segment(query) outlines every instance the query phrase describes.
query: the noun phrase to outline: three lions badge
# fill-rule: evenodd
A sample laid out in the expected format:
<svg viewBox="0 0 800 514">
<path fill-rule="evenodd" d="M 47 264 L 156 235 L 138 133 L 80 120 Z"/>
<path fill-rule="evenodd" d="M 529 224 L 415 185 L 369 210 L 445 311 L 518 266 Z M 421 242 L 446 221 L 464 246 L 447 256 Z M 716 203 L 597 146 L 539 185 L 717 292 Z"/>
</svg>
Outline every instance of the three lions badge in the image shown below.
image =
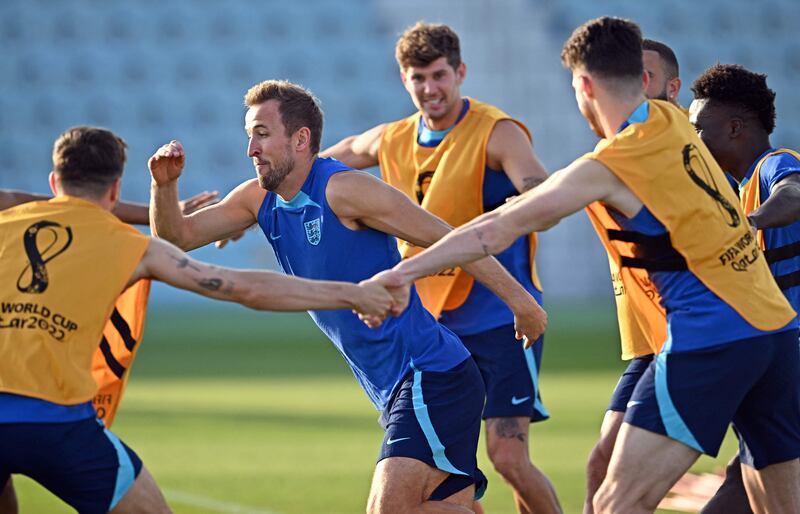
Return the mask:
<svg viewBox="0 0 800 514">
<path fill-rule="evenodd" d="M 305 231 L 307 239 L 309 243 L 316 246 L 320 243 L 321 237 L 321 225 L 320 218 L 317 218 L 310 221 L 304 222 Z"/>
</svg>

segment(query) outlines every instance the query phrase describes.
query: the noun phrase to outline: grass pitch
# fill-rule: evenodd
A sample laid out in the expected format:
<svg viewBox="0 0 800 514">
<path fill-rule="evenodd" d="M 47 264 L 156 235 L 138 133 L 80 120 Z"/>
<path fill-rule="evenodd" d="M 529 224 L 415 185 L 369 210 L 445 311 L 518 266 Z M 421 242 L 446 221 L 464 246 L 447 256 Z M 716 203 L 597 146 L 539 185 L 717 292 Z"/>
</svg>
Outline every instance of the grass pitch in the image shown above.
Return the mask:
<svg viewBox="0 0 800 514">
<path fill-rule="evenodd" d="M 170 312 L 151 310 L 144 341 L 113 431 L 134 448 L 157 479 L 176 513 L 286 514 L 363 512 L 382 435 L 376 413 L 336 351 L 305 315 L 262 314 L 228 307 L 210 312 Z M 566 513 L 580 513 L 584 496 L 584 462 L 596 439 L 605 406 L 622 369 L 612 310 L 571 306 L 551 309 L 551 328 L 547 337 L 541 381 L 544 400 L 553 418 L 532 426 L 531 451 L 534 461 L 553 480 Z M 22 513 L 66 513 L 72 510 L 36 484 L 22 477 L 15 477 Z M 482 442 L 478 458 L 491 483 L 483 504 L 488 513 L 515 513 L 510 490 L 492 470 Z M 695 469 L 706 471 L 719 466 L 736 450 L 729 439 L 717 461 L 703 457 Z"/>
</svg>

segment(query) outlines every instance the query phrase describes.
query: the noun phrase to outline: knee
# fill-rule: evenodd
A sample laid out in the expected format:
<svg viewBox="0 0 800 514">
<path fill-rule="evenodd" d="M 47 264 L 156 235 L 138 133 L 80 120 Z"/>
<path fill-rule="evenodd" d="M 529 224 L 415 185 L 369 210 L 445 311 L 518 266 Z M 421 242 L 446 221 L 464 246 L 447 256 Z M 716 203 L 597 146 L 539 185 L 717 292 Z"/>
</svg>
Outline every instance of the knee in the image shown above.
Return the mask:
<svg viewBox="0 0 800 514">
<path fill-rule="evenodd" d="M 373 492 L 371 492 L 368 499 L 367 503 L 366 512 L 368 514 L 378 514 L 380 511 L 380 502 L 378 496 Z"/>
<path fill-rule="evenodd" d="M 650 498 L 645 495 L 644 497 L 637 495 L 635 491 L 630 488 L 620 487 L 606 480 L 599 488 L 593 499 L 594 514 L 605 514 L 634 513 L 655 512 L 661 499 Z"/>
<path fill-rule="evenodd" d="M 494 447 L 489 453 L 489 457 L 497 473 L 501 475 L 505 480 L 511 483 L 516 483 L 520 478 L 523 472 L 524 468 L 531 465 L 528 459 L 526 452 L 522 451 L 518 448 L 512 448 L 507 445 L 500 444 Z"/>
<path fill-rule="evenodd" d="M 595 514 L 609 514 L 615 512 L 625 512 L 619 509 L 622 507 L 620 498 L 614 492 L 615 488 L 609 485 L 607 481 L 604 481 L 599 488 L 594 496 L 592 501 Z"/>
</svg>

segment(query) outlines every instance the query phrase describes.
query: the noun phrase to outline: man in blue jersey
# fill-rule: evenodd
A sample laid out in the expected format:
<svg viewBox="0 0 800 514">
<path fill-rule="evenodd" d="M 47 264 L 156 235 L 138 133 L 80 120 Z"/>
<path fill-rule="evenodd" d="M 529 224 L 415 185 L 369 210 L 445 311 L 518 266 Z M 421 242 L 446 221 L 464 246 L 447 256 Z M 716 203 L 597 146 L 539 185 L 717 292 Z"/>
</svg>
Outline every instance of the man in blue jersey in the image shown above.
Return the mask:
<svg viewBox="0 0 800 514">
<path fill-rule="evenodd" d="M 622 230 L 599 232 L 610 254 L 617 249 L 612 237 L 632 245 L 632 254 L 615 254 L 619 265 L 645 269 L 659 293 L 667 313 L 667 341 L 634 390 L 605 479 L 594 499 L 595 513 L 653 512 L 670 487 L 702 453 L 716 454 L 731 420 L 742 435 L 743 472 L 751 503 L 771 512 L 800 512 L 800 408 L 800 360 L 796 314 L 777 288 L 725 177 L 682 113 L 667 102 L 646 100 L 640 28 L 628 20 L 604 17 L 589 21 L 575 30 L 562 49 L 562 62 L 571 70 L 578 107 L 593 130 L 604 138 L 595 149 L 520 198 L 457 229 L 431 247 L 374 279 L 397 288 L 428 274 L 503 251 L 519 234 L 551 228 L 562 218 L 596 201 Z"/>
<path fill-rule="evenodd" d="M 159 151 L 167 158 L 151 163 L 153 232 L 189 250 L 257 223 L 275 252 L 282 269 L 289 274 L 310 278 L 334 277 L 356 283 L 395 265 L 400 259 L 394 235 L 417 246 L 428 246 L 446 234 L 450 227 L 422 209 L 397 190 L 366 173 L 357 172 L 337 160 L 318 158 L 323 116 L 316 99 L 307 90 L 285 81 L 266 81 L 252 87 L 245 97 L 248 150 L 258 177 L 243 183 L 221 202 L 186 218 L 177 209 L 177 180 L 182 171 L 184 156 L 181 145 L 174 141 Z M 412 291 L 409 310 L 389 319 L 377 330 L 368 329 L 351 311 L 310 312 L 312 317 L 340 351 L 377 410 L 382 411 L 381 422 L 386 430 L 367 506 L 370 512 L 471 512 L 473 498 L 481 495 L 486 479 L 477 467 L 476 452 L 485 390 L 478 369 L 457 336 L 437 323 Z M 494 260 L 484 260 L 466 268 L 503 298 L 515 313 L 517 335 L 535 340 L 543 332 L 546 316 L 531 295 Z"/>
<path fill-rule="evenodd" d="M 695 98 L 690 107 L 690 120 L 720 166 L 737 181 L 743 201 L 751 200 L 743 205 L 751 225 L 760 235 L 770 268 L 780 287 L 795 310 L 800 311 L 800 205 L 800 155 L 792 150 L 775 148 L 770 142 L 770 136 L 775 126 L 775 92 L 768 87 L 765 75 L 752 72 L 738 65 L 717 64 L 704 72 L 692 85 Z M 728 466 L 724 482 L 702 512 L 709 514 L 724 513 L 750 513 L 743 484 L 740 459 L 738 454 Z"/>
<path fill-rule="evenodd" d="M 412 117 L 376 126 L 359 135 L 348 137 L 323 152 L 322 156 L 336 158 L 349 166 L 361 169 L 380 165 L 382 179 L 401 189 L 415 202 L 452 225 L 457 226 L 504 203 L 508 198 L 533 188 L 548 176 L 532 148 L 531 136 L 523 124 L 492 106 L 461 95 L 460 87 L 466 76 L 466 65 L 462 62 L 458 35 L 448 25 L 419 22 L 403 33 L 396 44 L 396 58 L 403 84 L 418 111 Z M 486 444 L 488 455 L 496 470 L 512 488 L 518 511 L 522 513 L 555 513 L 561 510 L 554 488 L 546 476 L 532 464 L 529 454 L 529 424 L 550 417 L 541 400 L 538 380 L 543 348 L 542 339 L 526 349 L 514 338 L 513 314 L 498 297 L 479 284 L 474 284 L 464 296 L 457 287 L 441 288 L 436 298 L 447 304 L 440 314 L 427 304 L 442 324 L 457 334 L 476 361 L 487 388 L 487 397 L 483 417 L 486 421 Z M 524 235 L 497 258 L 516 279 L 541 303 L 542 297 L 534 269 L 536 235 Z M 413 148 L 413 158 L 400 158 L 408 148 Z M 464 299 L 459 303 L 451 300 L 460 296 Z"/>
</svg>

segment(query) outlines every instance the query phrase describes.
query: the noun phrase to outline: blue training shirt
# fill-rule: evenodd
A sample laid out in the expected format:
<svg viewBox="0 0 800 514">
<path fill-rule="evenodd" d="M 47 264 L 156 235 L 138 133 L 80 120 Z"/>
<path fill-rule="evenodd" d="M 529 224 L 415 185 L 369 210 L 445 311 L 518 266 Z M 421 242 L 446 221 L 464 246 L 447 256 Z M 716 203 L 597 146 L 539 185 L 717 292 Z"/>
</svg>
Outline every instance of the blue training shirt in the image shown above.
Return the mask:
<svg viewBox="0 0 800 514">
<path fill-rule="evenodd" d="M 513 323 L 514 319 L 512 311 L 501 299 L 482 284 L 475 281 L 466 301 L 456 309 L 442 312 L 439 321 L 460 336 L 468 336 Z M 530 249 L 527 235 L 519 238 L 507 249 L 495 257 L 518 282 L 542 305 L 542 294 L 533 284 L 531 277 Z M 487 166 L 484 174 L 483 193 L 483 211 L 488 212 L 504 204 L 507 198 L 517 195 L 518 191 L 503 170 L 493 170 Z M 419 125 L 418 142 L 421 146 L 436 147 L 466 114 L 469 108 L 469 100 L 465 98 L 464 105 L 457 121 L 452 127 L 441 131 L 432 131 L 426 126 L 423 118 Z"/>
<path fill-rule="evenodd" d="M 0 393 L 0 423 L 57 423 L 78 421 L 97 416 L 92 401 L 74 405 L 61 405 L 46 400 L 10 393 Z"/>
<path fill-rule="evenodd" d="M 258 213 L 258 222 L 274 251 L 282 269 L 287 274 L 312 279 L 358 282 L 392 267 L 400 261 L 396 238 L 373 229 L 353 230 L 343 225 L 328 205 L 326 195 L 328 180 L 336 173 L 354 170 L 331 158 L 317 158 L 308 177 L 296 196 L 287 202 L 271 191 L 267 193 Z M 389 317 L 379 329 L 370 329 L 349 310 L 309 311 L 314 321 L 330 339 L 344 357 L 358 381 L 378 410 L 384 409 L 393 390 L 412 368 L 422 371 L 448 371 L 470 356 L 457 336 L 437 322 L 427 311 L 412 288 L 409 306 L 399 317 Z"/>
<path fill-rule="evenodd" d="M 790 154 L 782 153 L 767 158 L 761 167 L 759 174 L 759 180 L 760 200 L 762 204 L 768 199 L 774 186 L 786 176 L 796 173 L 800 173 L 800 161 Z M 763 230 L 764 241 L 766 249 L 774 249 L 800 242 L 800 220 L 784 227 L 772 228 Z M 769 264 L 773 276 L 779 277 L 800 271 L 800 256 Z M 783 291 L 795 311 L 800 312 L 800 286 L 793 286 Z M 740 189 L 744 187 L 753 175 L 757 163 L 767 154 L 775 151 L 777 149 L 769 149 L 756 159 L 739 185 Z"/>
</svg>

